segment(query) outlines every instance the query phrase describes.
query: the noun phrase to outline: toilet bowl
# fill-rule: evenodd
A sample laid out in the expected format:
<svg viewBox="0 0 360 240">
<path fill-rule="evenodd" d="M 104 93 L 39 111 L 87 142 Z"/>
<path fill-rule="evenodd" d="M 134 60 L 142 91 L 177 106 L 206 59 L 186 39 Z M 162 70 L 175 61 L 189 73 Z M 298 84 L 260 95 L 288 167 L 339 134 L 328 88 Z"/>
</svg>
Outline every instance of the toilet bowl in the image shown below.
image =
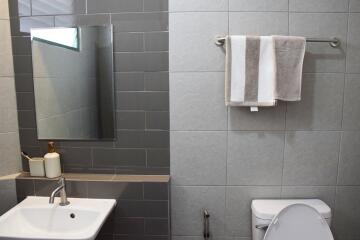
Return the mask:
<svg viewBox="0 0 360 240">
<path fill-rule="evenodd" d="M 252 213 L 252 228 L 253 240 L 318 240 L 334 240 L 330 229 L 331 217 L 331 210 L 329 206 L 321 200 L 315 199 L 291 199 L 289 200 L 253 200 L 251 205 Z"/>
</svg>

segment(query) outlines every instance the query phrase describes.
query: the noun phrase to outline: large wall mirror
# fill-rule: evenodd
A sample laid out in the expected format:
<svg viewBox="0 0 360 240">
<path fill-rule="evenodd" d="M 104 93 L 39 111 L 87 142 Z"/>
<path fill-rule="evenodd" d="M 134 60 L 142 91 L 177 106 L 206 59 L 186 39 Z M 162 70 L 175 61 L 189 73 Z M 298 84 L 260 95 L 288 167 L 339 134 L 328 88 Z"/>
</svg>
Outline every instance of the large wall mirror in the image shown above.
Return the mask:
<svg viewBox="0 0 360 240">
<path fill-rule="evenodd" d="M 86 26 L 67 28 L 39 28 L 31 29 L 32 55 L 35 102 L 36 118 L 38 139 L 43 140 L 53 139 L 58 140 L 85 140 L 114 139 L 115 134 L 114 129 L 114 94 L 112 25 L 103 26 Z"/>
</svg>

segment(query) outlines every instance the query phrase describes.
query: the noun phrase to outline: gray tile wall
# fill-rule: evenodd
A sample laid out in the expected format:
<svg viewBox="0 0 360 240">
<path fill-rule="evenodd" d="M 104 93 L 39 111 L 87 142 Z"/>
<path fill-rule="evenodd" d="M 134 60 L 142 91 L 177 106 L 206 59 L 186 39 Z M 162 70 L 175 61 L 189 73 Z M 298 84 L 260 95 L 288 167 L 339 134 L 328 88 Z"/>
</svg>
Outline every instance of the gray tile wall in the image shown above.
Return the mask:
<svg viewBox="0 0 360 240">
<path fill-rule="evenodd" d="M 0 0 L 0 67 L 0 141 L 0 177 L 18 172 L 20 170 L 21 164 L 19 149 L 20 149 L 19 145 L 18 122 L 17 117 L 15 88 L 11 40 L 10 22 L 9 19 L 8 2 L 4 0 Z"/>
<path fill-rule="evenodd" d="M 117 205 L 113 212 L 103 226 L 96 240 L 106 240 L 110 239 L 125 240 L 137 239 L 146 240 L 170 240 L 169 206 L 169 182 L 130 182 L 102 181 L 92 180 L 90 181 L 67 181 L 67 192 L 69 197 L 94 198 L 111 198 L 117 200 Z M 57 185 L 57 180 L 40 179 L 16 178 L 17 201 L 21 201 L 27 196 L 44 196 L 48 197 Z"/>
<path fill-rule="evenodd" d="M 43 155 L 46 150 L 45 143 L 37 140 L 34 108 L 34 101 L 31 59 L 31 46 L 29 36 L 29 29 L 36 27 L 59 27 L 79 25 L 114 24 L 114 47 L 117 124 L 117 140 L 113 142 L 84 142 L 74 141 L 57 143 L 61 155 L 64 172 L 93 172 L 141 174 L 169 174 L 169 103 L 168 90 L 169 86 L 168 61 L 168 5 L 167 0 L 62 0 L 55 1 L 36 0 L 9 0 L 10 6 L 15 75 L 20 133 L 21 148 L 33 156 Z M 23 161 L 24 170 L 28 169 L 27 162 Z"/>
<path fill-rule="evenodd" d="M 171 0 L 169 5 L 170 59 L 170 119 L 172 198 L 172 239 L 181 240 L 202 239 L 202 209 L 207 208 L 210 212 L 213 239 L 251 239 L 250 201 L 255 198 L 320 198 L 330 205 L 333 211 L 333 228 L 336 240 L 359 239 L 360 212 L 357 207 L 360 197 L 360 151 L 360 109 L 359 105 L 360 77 L 360 0 L 203 0 Z M 343 45 L 337 50 L 324 43 L 309 43 L 307 47 L 303 79 L 302 102 L 282 103 L 275 108 L 263 109 L 256 113 L 250 113 L 248 109 L 226 108 L 224 102 L 224 50 L 214 45 L 214 36 L 228 34 L 272 34 L 299 35 L 307 37 L 339 37 Z"/>
<path fill-rule="evenodd" d="M 0 179 L 0 195 L 2 196 L 2 200 L 0 202 L 0 216 L 6 212 L 10 209 L 17 204 L 16 193 L 16 189 L 15 180 L 12 176 L 12 178 Z"/>
<path fill-rule="evenodd" d="M 14 77 L 13 64 L 11 48 L 11 37 L 8 4 L 8 0 L 0 0 L 0 80 L 0 196 L 2 196 L 0 203 L 0 216 L 16 204 L 16 194 L 15 181 L 13 176 L 8 175 L 16 173 L 21 169 L 21 161 L 19 151 L 20 148 L 17 119 L 15 84 Z"/>
</svg>

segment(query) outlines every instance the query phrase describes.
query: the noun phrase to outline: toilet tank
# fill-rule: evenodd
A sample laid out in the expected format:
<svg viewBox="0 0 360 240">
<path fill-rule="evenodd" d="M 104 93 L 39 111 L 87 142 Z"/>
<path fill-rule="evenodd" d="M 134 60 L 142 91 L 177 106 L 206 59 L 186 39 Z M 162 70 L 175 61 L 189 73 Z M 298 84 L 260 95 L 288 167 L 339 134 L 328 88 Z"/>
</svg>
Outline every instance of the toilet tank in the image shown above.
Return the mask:
<svg viewBox="0 0 360 240">
<path fill-rule="evenodd" d="M 331 221 L 331 210 L 329 206 L 324 202 L 318 199 L 262 199 L 260 200 L 253 200 L 251 205 L 252 215 L 252 240 L 263 240 L 266 230 L 266 226 L 270 224 L 271 220 L 283 209 L 288 206 L 294 204 L 305 204 L 310 206 L 314 208 L 321 214 L 330 227 Z"/>
</svg>

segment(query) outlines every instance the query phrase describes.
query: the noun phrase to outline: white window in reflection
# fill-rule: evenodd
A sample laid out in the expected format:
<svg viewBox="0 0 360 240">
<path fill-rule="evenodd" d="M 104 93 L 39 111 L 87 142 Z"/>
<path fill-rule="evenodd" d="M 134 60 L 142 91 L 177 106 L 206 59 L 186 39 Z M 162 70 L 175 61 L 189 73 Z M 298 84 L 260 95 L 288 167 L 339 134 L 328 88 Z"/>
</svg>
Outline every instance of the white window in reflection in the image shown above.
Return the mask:
<svg viewBox="0 0 360 240">
<path fill-rule="evenodd" d="M 65 47 L 71 49 L 78 50 L 79 48 L 79 33 L 78 28 L 54 28 L 52 29 L 31 29 L 31 39 L 34 40 L 40 41 L 59 46 L 60 47 Z"/>
</svg>

